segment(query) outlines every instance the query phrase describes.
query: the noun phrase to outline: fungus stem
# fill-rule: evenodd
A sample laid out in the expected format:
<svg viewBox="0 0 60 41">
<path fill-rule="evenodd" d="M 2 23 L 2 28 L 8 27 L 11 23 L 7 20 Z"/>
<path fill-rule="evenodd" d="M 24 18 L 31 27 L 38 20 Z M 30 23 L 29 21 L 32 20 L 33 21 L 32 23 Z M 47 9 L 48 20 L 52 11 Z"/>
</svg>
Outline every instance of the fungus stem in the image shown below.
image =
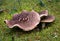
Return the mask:
<svg viewBox="0 0 60 41">
<path fill-rule="evenodd" d="M 45 23 L 42 23 L 42 28 L 45 28 Z"/>
</svg>

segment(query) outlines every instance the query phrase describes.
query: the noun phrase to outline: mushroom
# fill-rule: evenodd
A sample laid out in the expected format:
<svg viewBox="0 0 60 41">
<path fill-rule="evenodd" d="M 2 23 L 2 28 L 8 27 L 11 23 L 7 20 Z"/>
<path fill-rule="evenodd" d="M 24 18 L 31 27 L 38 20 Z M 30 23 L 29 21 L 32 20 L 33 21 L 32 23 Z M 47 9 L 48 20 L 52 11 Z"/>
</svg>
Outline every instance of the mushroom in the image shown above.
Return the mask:
<svg viewBox="0 0 60 41">
<path fill-rule="evenodd" d="M 6 20 L 4 21 L 10 29 L 11 28 L 18 26 L 16 27 L 18 27 L 24 30 L 25 31 L 29 31 L 33 29 L 38 25 L 40 21 L 40 17 L 38 13 L 33 10 L 31 12 L 27 12 L 25 9 L 24 12 L 23 10 L 21 14 L 15 14 L 12 18 L 11 20 Z"/>
<path fill-rule="evenodd" d="M 45 27 L 45 23 L 50 23 L 54 21 L 55 19 L 55 17 L 51 15 L 47 15 L 49 16 L 45 16 L 41 18 L 42 26 L 43 29 Z"/>
<path fill-rule="evenodd" d="M 45 26 L 45 23 L 48 23 L 49 21 L 49 23 L 54 21 L 55 17 L 50 15 L 48 15 L 48 10 L 46 10 L 39 12 L 39 13 L 41 20 L 42 24 L 42 28 L 46 27 Z"/>
<path fill-rule="evenodd" d="M 39 12 L 40 18 L 45 17 L 43 16 L 48 16 L 48 10 L 44 10 L 44 11 Z M 44 28 L 45 27 L 45 23 L 42 23 L 42 28 Z"/>
</svg>

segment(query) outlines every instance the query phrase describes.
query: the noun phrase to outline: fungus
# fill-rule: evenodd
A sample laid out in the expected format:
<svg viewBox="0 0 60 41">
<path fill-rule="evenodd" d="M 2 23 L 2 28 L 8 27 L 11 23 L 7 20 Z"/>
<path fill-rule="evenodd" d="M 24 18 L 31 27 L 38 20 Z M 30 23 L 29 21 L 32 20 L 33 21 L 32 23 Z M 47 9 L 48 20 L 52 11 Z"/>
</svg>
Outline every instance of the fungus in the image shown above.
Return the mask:
<svg viewBox="0 0 60 41">
<path fill-rule="evenodd" d="M 25 10 L 22 11 L 22 12 L 18 14 L 14 14 L 11 20 L 6 20 L 4 21 L 9 28 L 11 28 L 16 27 L 16 26 L 25 31 L 29 31 L 35 28 L 39 23 L 40 21 L 42 24 L 42 28 L 44 28 L 46 23 L 50 23 L 54 21 L 55 19 L 55 17 L 51 15 L 48 15 L 48 10 L 44 10 L 44 11 L 38 13 L 33 10 L 29 12 Z"/>
<path fill-rule="evenodd" d="M 43 29 L 45 27 L 45 23 L 50 23 L 54 21 L 55 19 L 55 17 L 51 15 L 47 15 L 49 16 L 45 16 L 41 18 L 42 26 Z"/>
<path fill-rule="evenodd" d="M 29 31 L 33 29 L 38 25 L 40 21 L 40 17 L 38 13 L 33 10 L 31 12 L 27 12 L 25 9 L 24 12 L 23 10 L 21 14 L 15 14 L 12 18 L 11 20 L 6 20 L 4 21 L 10 29 L 11 28 L 12 28 L 16 26 L 24 30 L 25 31 Z"/>
<path fill-rule="evenodd" d="M 50 15 L 48 15 L 48 10 L 46 10 L 39 12 L 39 13 L 41 20 L 42 24 L 42 28 L 46 27 L 45 26 L 45 23 L 49 23 L 54 21 L 55 19 L 55 17 Z"/>
</svg>

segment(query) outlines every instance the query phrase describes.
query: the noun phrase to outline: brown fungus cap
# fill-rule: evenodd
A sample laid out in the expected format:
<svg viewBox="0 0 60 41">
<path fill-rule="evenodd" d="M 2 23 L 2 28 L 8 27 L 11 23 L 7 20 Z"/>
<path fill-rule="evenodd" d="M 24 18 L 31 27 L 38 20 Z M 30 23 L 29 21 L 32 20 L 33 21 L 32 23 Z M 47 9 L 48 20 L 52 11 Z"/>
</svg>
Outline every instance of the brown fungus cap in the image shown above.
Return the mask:
<svg viewBox="0 0 60 41">
<path fill-rule="evenodd" d="M 44 11 L 39 12 L 40 17 L 47 16 L 48 16 L 48 10 L 44 10 Z"/>
<path fill-rule="evenodd" d="M 25 10 L 24 11 L 23 10 L 21 14 L 17 14 L 13 16 L 11 20 L 5 20 L 5 22 L 7 25 L 8 26 L 10 27 L 8 28 L 12 28 L 16 26 L 24 30 L 24 31 L 28 31 L 33 29 L 38 25 L 40 21 L 40 17 L 38 13 L 33 10 L 30 12 L 29 12 Z"/>
<path fill-rule="evenodd" d="M 49 15 L 41 18 L 41 22 L 48 23 L 53 22 L 55 19 L 55 17 L 51 15 Z"/>
</svg>

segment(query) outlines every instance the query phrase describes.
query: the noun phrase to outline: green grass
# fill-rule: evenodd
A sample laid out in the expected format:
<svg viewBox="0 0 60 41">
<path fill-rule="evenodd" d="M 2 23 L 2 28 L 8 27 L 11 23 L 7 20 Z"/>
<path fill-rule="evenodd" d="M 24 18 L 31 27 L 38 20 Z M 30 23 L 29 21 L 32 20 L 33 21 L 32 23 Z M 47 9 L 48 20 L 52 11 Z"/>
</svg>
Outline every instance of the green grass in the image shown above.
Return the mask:
<svg viewBox="0 0 60 41">
<path fill-rule="evenodd" d="M 4 2 L 0 7 L 0 8 L 4 9 L 8 9 L 8 12 L 4 11 L 6 12 L 0 13 L 0 41 L 60 41 L 60 0 L 53 0 L 50 2 L 47 1 L 49 0 L 43 0 L 44 4 L 45 2 L 45 7 L 41 7 L 39 3 L 39 0 L 20 0 L 18 4 L 18 1 L 12 0 L 5 0 Z M 31 11 L 32 9 L 36 11 L 37 12 L 48 9 L 50 15 L 54 15 L 56 19 L 55 18 L 55 22 L 49 25 L 48 28 L 38 30 L 36 30 L 40 28 L 39 26 L 38 28 L 33 30 L 33 31 L 26 32 L 22 31 L 19 29 L 14 29 L 16 28 L 12 29 L 9 29 L 4 22 L 5 19 L 11 19 L 12 15 L 16 13 L 23 11 L 21 10 L 26 10 Z M 14 6 L 17 10 L 18 11 L 13 10 Z M 15 3 L 14 4 L 14 2 L 15 2 Z M 20 3 L 20 4 L 19 5 L 19 3 Z M 55 37 L 56 36 L 58 37 Z"/>
</svg>

